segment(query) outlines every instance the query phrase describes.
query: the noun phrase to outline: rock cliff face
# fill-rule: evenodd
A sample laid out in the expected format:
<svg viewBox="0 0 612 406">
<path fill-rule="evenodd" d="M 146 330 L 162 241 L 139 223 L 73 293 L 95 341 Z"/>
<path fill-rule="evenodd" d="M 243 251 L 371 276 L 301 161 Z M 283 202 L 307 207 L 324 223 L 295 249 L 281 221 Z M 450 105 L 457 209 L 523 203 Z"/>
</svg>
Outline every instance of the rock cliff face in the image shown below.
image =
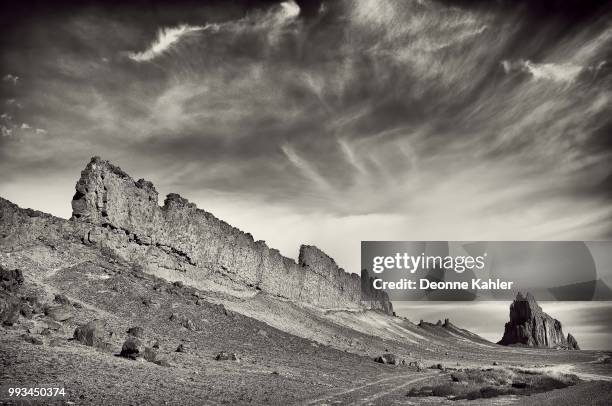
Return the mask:
<svg viewBox="0 0 612 406">
<path fill-rule="evenodd" d="M 361 284 L 362 300 L 365 305 L 370 308 L 380 310 L 388 314 L 393 314 L 393 308 L 386 292 L 374 289 L 373 284 L 374 278 L 368 274 L 367 269 L 362 269 L 361 274 Z"/>
<path fill-rule="evenodd" d="M 275 295 L 325 308 L 357 308 L 361 306 L 361 283 L 358 275 L 346 273 L 328 256 L 316 247 L 304 245 L 300 248 L 298 262 L 281 255 L 278 250 L 268 248 L 264 241 L 254 241 L 252 236 L 220 220 L 176 194 L 168 194 L 162 207 L 158 206 L 158 194 L 153 184 L 142 179 L 135 181 L 119 168 L 95 156 L 82 172 L 72 201 L 73 221 L 86 226 L 82 241 L 110 249 L 123 258 L 136 264 L 156 268 L 161 275 L 172 280 L 179 279 L 194 283 L 216 279 L 227 280 Z M 387 296 L 383 292 L 362 305 L 392 314 L 392 308 Z"/>
<path fill-rule="evenodd" d="M 510 321 L 505 324 L 505 329 L 503 337 L 497 344 L 506 345 L 520 344 L 535 347 L 579 349 L 578 344 L 570 333 L 566 339 L 563 333 L 561 322 L 553 318 L 544 312 L 530 293 L 524 295 L 519 292 L 510 307 Z"/>
</svg>

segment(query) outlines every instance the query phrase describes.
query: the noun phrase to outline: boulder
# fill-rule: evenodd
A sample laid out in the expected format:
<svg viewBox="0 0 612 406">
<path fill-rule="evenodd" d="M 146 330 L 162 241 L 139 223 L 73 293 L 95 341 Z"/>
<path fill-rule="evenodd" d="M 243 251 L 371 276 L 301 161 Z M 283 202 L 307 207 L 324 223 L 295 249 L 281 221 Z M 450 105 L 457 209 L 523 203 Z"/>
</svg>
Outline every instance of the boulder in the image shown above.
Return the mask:
<svg viewBox="0 0 612 406">
<path fill-rule="evenodd" d="M 130 336 L 124 341 L 120 355 L 120 356 L 132 359 L 136 359 L 145 355 L 145 346 L 143 342 L 138 338 Z"/>
<path fill-rule="evenodd" d="M 563 333 L 561 322 L 546 314 L 538 304 L 533 296 L 529 292 L 525 295 L 519 292 L 510 307 L 510 320 L 505 325 L 504 333 L 502 339 L 497 343 L 503 345 L 524 345 L 532 347 L 557 348 L 576 348 L 578 345 L 573 338 L 573 345 L 568 345 L 568 341 Z"/>
<path fill-rule="evenodd" d="M 21 309 L 21 304 L 19 299 L 11 295 L 4 293 L 0 293 L 0 322 L 1 324 L 10 326 L 14 324 L 18 321 Z"/>
<path fill-rule="evenodd" d="M 385 353 L 375 358 L 374 361 L 379 363 L 386 364 L 396 365 L 400 363 L 398 359 L 394 354 L 390 353 Z"/>
<path fill-rule="evenodd" d="M 45 312 L 47 316 L 56 321 L 64 321 L 69 319 L 73 317 L 73 307 L 68 305 L 57 306 L 59 307 L 46 308 Z"/>
<path fill-rule="evenodd" d="M 426 369 L 424 364 L 422 362 L 418 361 L 413 361 L 409 362 L 408 366 L 416 369 L 417 372 L 420 372 Z"/>
<path fill-rule="evenodd" d="M 144 336 L 144 330 L 142 327 L 136 326 L 137 327 L 132 327 L 127 330 L 127 334 L 134 337 L 139 338 L 143 338 Z"/>
<path fill-rule="evenodd" d="M 230 353 L 222 351 L 215 356 L 215 360 L 220 361 L 225 361 L 229 360 L 234 361 L 239 361 L 239 360 L 238 356 L 234 353 Z"/>
<path fill-rule="evenodd" d="M 85 325 L 77 327 L 74 332 L 73 336 L 75 340 L 85 345 L 94 347 L 99 348 L 105 348 L 106 346 L 104 341 L 105 335 L 106 321 L 97 319 L 91 321 Z"/>
<path fill-rule="evenodd" d="M 54 302 L 64 305 L 72 304 L 71 303 L 67 296 L 63 294 L 56 294 L 54 298 Z"/>
<path fill-rule="evenodd" d="M 10 292 L 15 292 L 24 284 L 24 279 L 22 271 L 18 269 L 8 270 L 0 267 L 0 290 L 4 290 Z"/>
<path fill-rule="evenodd" d="M 144 351 L 143 356 L 145 360 L 151 362 L 155 362 L 157 359 L 158 354 L 156 350 L 152 348 L 148 347 L 145 347 Z"/>
</svg>

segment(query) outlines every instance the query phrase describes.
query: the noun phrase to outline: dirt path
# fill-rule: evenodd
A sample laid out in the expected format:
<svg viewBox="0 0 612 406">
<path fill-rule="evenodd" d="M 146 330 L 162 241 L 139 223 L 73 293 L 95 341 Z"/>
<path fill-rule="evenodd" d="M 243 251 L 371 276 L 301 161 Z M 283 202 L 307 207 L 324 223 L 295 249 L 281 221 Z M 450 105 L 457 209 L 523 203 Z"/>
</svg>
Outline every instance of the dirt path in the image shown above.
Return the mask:
<svg viewBox="0 0 612 406">
<path fill-rule="evenodd" d="M 439 373 L 430 373 L 424 374 L 412 373 L 406 375 L 394 376 L 381 379 L 364 385 L 360 385 L 343 391 L 328 394 L 328 395 L 300 403 L 302 405 L 335 404 L 341 404 L 364 405 L 371 403 L 397 391 L 404 389 L 410 385 L 430 378 Z"/>
</svg>

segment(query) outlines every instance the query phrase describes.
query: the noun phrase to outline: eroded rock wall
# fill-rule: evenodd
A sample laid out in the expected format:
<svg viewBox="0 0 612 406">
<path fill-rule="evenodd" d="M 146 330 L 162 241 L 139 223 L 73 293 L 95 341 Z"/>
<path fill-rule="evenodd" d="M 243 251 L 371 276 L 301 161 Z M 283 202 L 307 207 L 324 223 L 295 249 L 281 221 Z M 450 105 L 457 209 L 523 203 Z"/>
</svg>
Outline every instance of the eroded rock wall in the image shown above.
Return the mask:
<svg viewBox="0 0 612 406">
<path fill-rule="evenodd" d="M 176 194 L 168 195 L 162 207 L 158 206 L 158 194 L 153 185 L 143 179 L 135 181 L 119 168 L 95 156 L 81 174 L 72 203 L 74 222 L 92 225 L 83 238 L 86 242 L 110 248 L 128 260 L 145 265 L 152 263 L 171 272 L 183 272 L 183 278 L 196 282 L 220 275 L 232 281 L 264 291 L 271 294 L 325 308 L 358 308 L 361 304 L 361 283 L 358 275 L 350 274 L 338 267 L 335 261 L 315 246 L 301 246 L 298 262 L 283 256 L 277 250 L 269 248 L 263 241 L 255 241 L 252 236 L 220 220 Z M 372 299 L 365 305 L 392 314 L 392 309 L 386 296 L 382 293 Z"/>
</svg>

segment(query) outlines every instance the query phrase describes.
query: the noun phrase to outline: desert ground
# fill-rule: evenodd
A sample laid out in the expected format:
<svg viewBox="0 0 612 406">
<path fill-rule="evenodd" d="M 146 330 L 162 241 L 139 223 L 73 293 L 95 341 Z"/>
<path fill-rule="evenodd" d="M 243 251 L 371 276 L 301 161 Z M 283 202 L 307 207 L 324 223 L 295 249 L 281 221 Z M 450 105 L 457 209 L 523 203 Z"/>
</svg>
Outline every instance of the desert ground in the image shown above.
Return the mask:
<svg viewBox="0 0 612 406">
<path fill-rule="evenodd" d="M 61 385 L 66 391 L 65 397 L 44 401 L 48 404 L 206 404 L 387 405 L 446 404 L 451 405 L 530 404 L 588 404 L 609 405 L 612 401 L 612 368 L 606 352 L 504 347 L 489 342 L 449 322 L 422 323 L 373 311 L 323 310 L 269 296 L 261 292 L 231 292 L 199 290 L 181 283 L 163 280 L 94 247 L 67 243 L 50 246 L 42 244 L 0 253 L 0 265 L 6 269 L 21 269 L 24 280 L 13 293 L 32 308 L 12 325 L 0 327 L 0 384 L 5 386 Z M 131 327 L 140 327 L 137 335 L 144 346 L 155 349 L 153 358 L 119 356 Z M 103 320 L 103 345 L 87 345 L 73 337 L 76 328 L 95 320 Z M 3 395 L 2 404 L 40 404 L 41 400 L 14 400 Z M 396 364 L 377 363 L 374 358 L 391 353 L 397 360 Z M 224 351 L 230 359 L 216 359 Z"/>
</svg>

